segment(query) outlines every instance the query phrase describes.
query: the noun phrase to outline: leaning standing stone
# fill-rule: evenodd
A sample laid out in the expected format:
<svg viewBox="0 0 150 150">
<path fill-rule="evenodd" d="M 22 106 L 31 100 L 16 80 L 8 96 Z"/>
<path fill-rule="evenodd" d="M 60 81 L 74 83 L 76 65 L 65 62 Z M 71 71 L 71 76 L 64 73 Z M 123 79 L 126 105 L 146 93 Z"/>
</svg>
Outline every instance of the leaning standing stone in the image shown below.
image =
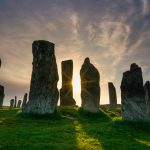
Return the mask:
<svg viewBox="0 0 150 150">
<path fill-rule="evenodd" d="M 61 65 L 62 73 L 62 87 L 60 91 L 60 105 L 65 106 L 72 106 L 76 104 L 75 100 L 73 98 L 73 89 L 72 84 L 73 68 L 73 62 L 72 60 L 68 60 L 66 61 L 62 61 Z"/>
<path fill-rule="evenodd" d="M 34 41 L 32 46 L 33 58 L 33 67 L 32 74 L 31 83 L 30 87 L 29 100 L 27 104 L 24 108 L 23 111 L 24 113 L 39 114 L 53 114 L 56 108 L 59 96 L 59 93 L 57 87 L 58 77 L 58 73 L 55 55 L 54 47 L 55 45 L 54 44 L 47 41 L 39 40 L 41 41 Z"/>
<path fill-rule="evenodd" d="M 110 107 L 116 107 L 117 104 L 117 100 L 116 89 L 113 83 L 112 82 L 108 82 L 109 98 Z"/>
<path fill-rule="evenodd" d="M 145 99 L 148 111 L 149 115 L 150 113 L 150 81 L 147 81 L 144 86 L 145 94 Z"/>
<path fill-rule="evenodd" d="M 28 93 L 25 93 L 24 98 L 23 96 L 22 108 L 24 108 L 27 102 L 28 97 Z"/>
<path fill-rule="evenodd" d="M 123 75 L 123 77 L 121 85 L 121 90 L 122 108 L 122 116 L 124 120 L 133 121 L 148 121 L 148 115 L 145 100 L 145 95 L 144 91 L 143 82 L 142 71 L 140 67 L 134 63 L 131 66 L 130 71 L 125 72 Z"/>
<path fill-rule="evenodd" d="M 99 111 L 100 101 L 100 85 L 99 87 L 100 76 L 98 71 L 94 66 L 94 65 L 90 63 L 90 59 L 88 58 L 86 58 L 83 65 L 82 66 L 80 71 L 81 83 L 81 92 L 82 106 L 83 110 L 88 111 L 93 113 L 97 113 Z"/>
<path fill-rule="evenodd" d="M 0 107 L 1 109 L 3 105 L 4 95 L 5 97 L 4 92 L 4 88 L 1 84 L 0 87 Z"/>
<path fill-rule="evenodd" d="M 10 102 L 10 108 L 13 108 L 14 106 L 14 104 L 15 100 L 13 99 L 11 99 Z"/>
</svg>

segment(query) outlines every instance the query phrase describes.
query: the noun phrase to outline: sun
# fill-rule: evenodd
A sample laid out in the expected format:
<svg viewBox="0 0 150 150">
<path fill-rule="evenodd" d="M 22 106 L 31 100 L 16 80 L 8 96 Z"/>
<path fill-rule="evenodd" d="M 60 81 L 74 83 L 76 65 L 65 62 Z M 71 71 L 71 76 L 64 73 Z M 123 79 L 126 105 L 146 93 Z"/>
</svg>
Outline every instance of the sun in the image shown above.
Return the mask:
<svg viewBox="0 0 150 150">
<path fill-rule="evenodd" d="M 73 82 L 72 80 L 73 88 L 73 92 L 75 93 L 79 93 L 81 91 L 80 80 L 80 76 L 76 74 L 74 75 L 73 76 Z"/>
</svg>

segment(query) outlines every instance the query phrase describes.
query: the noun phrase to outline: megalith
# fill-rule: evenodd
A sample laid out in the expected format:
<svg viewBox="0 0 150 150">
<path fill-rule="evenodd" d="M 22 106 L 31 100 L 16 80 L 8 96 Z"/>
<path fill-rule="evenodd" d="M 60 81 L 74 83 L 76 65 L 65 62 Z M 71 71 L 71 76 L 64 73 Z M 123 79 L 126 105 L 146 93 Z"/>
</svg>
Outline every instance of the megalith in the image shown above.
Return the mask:
<svg viewBox="0 0 150 150">
<path fill-rule="evenodd" d="M 22 107 L 23 108 L 24 108 L 27 102 L 28 97 L 28 93 L 25 93 L 23 98 Z"/>
<path fill-rule="evenodd" d="M 85 59 L 80 71 L 81 85 L 81 98 L 82 102 L 81 106 L 83 109 L 84 110 L 89 112 L 96 113 L 99 111 L 100 101 L 100 88 L 99 84 L 100 80 L 100 76 L 98 71 L 93 64 L 90 63 L 90 59 L 88 58 Z"/>
<path fill-rule="evenodd" d="M 59 77 L 58 78 L 58 73 L 55 55 L 55 51 L 54 49 L 55 45 L 54 44 L 47 41 L 41 40 L 37 41 L 34 41 L 32 45 L 33 61 L 33 67 L 31 80 L 29 96 L 29 99 L 23 110 L 24 113 L 37 114 L 41 115 L 48 114 L 53 114 L 56 108 L 59 96 L 59 93 L 57 88 L 57 84 Z"/>
<path fill-rule="evenodd" d="M 13 108 L 14 106 L 14 104 L 15 100 L 13 99 L 11 99 L 10 102 L 10 108 Z"/>
<path fill-rule="evenodd" d="M 4 88 L 1 84 L 0 87 L 0 108 L 2 108 L 3 104 L 4 96 L 5 96 L 4 92 Z"/>
<path fill-rule="evenodd" d="M 14 103 L 14 108 L 18 107 L 17 106 L 17 96 L 15 96 Z"/>
<path fill-rule="evenodd" d="M 117 103 L 117 98 L 116 89 L 113 83 L 112 82 L 108 82 L 108 86 L 109 96 L 109 101 L 110 107 L 116 107 Z"/>
<path fill-rule="evenodd" d="M 132 65 L 131 63 L 130 71 L 123 73 L 123 76 L 121 84 L 121 94 L 122 112 L 122 116 L 124 120 L 131 121 L 148 121 L 148 115 L 146 106 L 144 88 L 143 83 L 142 70 L 137 64 L 133 63 Z"/>
<path fill-rule="evenodd" d="M 148 112 L 150 115 L 150 81 L 147 81 L 144 86 L 145 94 L 145 99 L 147 107 Z"/>
<path fill-rule="evenodd" d="M 71 60 L 65 60 L 67 61 L 62 61 L 61 65 L 62 79 L 62 88 L 60 90 L 60 105 L 65 106 L 72 106 L 76 105 L 76 103 L 73 97 L 73 88 L 72 84 L 73 70 L 73 61 Z"/>
<path fill-rule="evenodd" d="M 22 107 L 21 106 L 22 100 L 18 100 L 17 107 L 18 108 Z"/>
</svg>

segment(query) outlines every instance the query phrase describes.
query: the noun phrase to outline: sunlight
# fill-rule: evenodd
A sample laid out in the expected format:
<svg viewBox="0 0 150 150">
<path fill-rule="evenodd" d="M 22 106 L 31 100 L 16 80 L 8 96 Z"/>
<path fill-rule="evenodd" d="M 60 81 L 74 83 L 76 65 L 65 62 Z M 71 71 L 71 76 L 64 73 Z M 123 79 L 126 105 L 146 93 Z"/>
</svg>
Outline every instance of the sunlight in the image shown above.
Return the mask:
<svg viewBox="0 0 150 150">
<path fill-rule="evenodd" d="M 80 93 L 81 89 L 80 82 L 80 76 L 76 74 L 73 76 L 73 82 L 72 80 L 73 88 L 73 92 L 76 93 Z"/>
<path fill-rule="evenodd" d="M 85 149 L 85 147 L 88 147 L 88 149 L 100 150 L 104 150 L 103 149 L 102 145 L 98 139 L 93 137 L 88 134 L 87 135 L 87 131 L 89 131 L 87 128 L 85 131 L 85 128 L 83 129 L 82 125 L 77 122 L 75 123 L 76 137 L 77 148 L 81 149 Z"/>
</svg>

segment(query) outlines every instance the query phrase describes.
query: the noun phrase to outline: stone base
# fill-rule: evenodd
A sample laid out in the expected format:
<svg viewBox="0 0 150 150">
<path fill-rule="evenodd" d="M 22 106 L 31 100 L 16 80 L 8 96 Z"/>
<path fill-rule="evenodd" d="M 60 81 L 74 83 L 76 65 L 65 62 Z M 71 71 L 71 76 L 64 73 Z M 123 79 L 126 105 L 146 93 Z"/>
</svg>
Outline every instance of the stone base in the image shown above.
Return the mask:
<svg viewBox="0 0 150 150">
<path fill-rule="evenodd" d="M 144 98 L 142 101 L 139 97 L 133 97 L 127 100 L 126 99 L 125 97 L 122 103 L 122 116 L 124 120 L 131 121 L 148 121 L 149 119 L 149 118 L 146 106 L 144 102 Z"/>
<path fill-rule="evenodd" d="M 42 115 L 53 114 L 55 112 L 57 104 L 56 99 L 58 98 L 54 98 L 54 100 L 50 99 L 52 100 L 47 100 L 47 103 L 46 101 L 41 99 L 38 101 L 32 102 L 31 104 L 29 101 L 23 109 L 23 112 L 27 114 L 35 114 L 39 115 L 37 114 Z"/>
</svg>

